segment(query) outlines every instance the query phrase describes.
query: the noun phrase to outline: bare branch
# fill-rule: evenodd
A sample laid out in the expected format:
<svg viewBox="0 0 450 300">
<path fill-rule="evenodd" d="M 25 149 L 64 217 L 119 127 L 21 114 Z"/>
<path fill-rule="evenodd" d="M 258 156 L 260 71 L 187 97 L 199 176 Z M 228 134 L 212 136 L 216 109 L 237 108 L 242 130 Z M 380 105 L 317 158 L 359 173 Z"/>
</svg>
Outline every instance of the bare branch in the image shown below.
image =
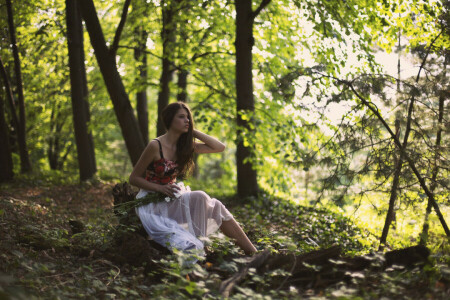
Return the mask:
<svg viewBox="0 0 450 300">
<path fill-rule="evenodd" d="M 272 1 L 270 0 L 262 0 L 262 1 L 256 10 L 252 12 L 251 18 L 254 19 L 257 17 L 262 10 L 263 9 Z"/>
<path fill-rule="evenodd" d="M 116 31 L 114 39 L 109 51 L 112 56 L 115 56 L 118 48 L 121 35 L 122 32 L 125 25 L 126 20 L 128 12 L 128 9 L 131 2 L 131 0 L 125 0 L 125 1 L 120 22 Z"/>
</svg>

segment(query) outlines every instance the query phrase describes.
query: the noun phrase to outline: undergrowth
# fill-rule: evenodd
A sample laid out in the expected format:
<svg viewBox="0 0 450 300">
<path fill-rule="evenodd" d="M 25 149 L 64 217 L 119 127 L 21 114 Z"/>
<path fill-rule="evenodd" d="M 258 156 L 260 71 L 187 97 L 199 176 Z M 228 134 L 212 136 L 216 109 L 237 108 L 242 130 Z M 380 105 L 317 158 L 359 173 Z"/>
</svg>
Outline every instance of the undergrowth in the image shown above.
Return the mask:
<svg viewBox="0 0 450 300">
<path fill-rule="evenodd" d="M 220 233 L 205 239 L 207 257 L 197 256 L 198 262 L 194 264 L 185 263 L 193 256 L 176 251 L 155 262 L 156 267 L 150 271 L 144 266 L 135 267 L 110 261 L 101 254 L 110 247 L 117 225 L 117 221 L 112 211 L 111 185 L 98 181 L 80 185 L 61 181 L 29 184 L 25 180 L 7 185 L 3 185 L 0 194 L 0 299 L 221 299 L 219 289 L 222 282 L 240 270 L 251 259 Z M 262 194 L 258 199 L 245 199 L 241 201 L 233 197 L 221 198 L 259 250 L 269 249 L 273 253 L 288 253 L 301 254 L 339 244 L 347 257 L 375 253 L 377 246 L 377 236 L 363 228 L 358 228 L 347 218 L 327 210 L 301 206 Z M 448 239 L 433 239 L 431 261 L 424 267 L 407 268 L 396 266 L 377 273 L 369 271 L 355 272 L 350 283 L 338 283 L 325 288 L 285 286 L 279 283 L 290 275 L 286 270 L 278 269 L 262 274 L 251 268 L 248 275 L 234 290 L 230 299 L 371 299 L 445 299 L 449 297 L 450 261 Z"/>
</svg>

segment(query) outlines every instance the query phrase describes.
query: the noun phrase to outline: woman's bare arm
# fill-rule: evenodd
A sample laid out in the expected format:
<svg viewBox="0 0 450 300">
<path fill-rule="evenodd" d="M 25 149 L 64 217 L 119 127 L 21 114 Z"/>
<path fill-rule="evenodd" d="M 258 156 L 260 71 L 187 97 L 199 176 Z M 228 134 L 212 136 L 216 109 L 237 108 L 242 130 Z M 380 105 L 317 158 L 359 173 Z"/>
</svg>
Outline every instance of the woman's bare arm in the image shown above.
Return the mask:
<svg viewBox="0 0 450 300">
<path fill-rule="evenodd" d="M 180 189 L 177 185 L 172 184 L 162 185 L 155 183 L 150 182 L 145 179 L 145 173 L 147 168 L 150 163 L 158 157 L 157 154 L 159 151 L 159 146 L 157 141 L 151 141 L 147 146 L 143 152 L 140 158 L 134 167 L 132 172 L 129 177 L 129 183 L 139 188 L 149 191 L 153 191 L 162 193 L 171 197 L 174 197 L 175 192 Z"/>
<path fill-rule="evenodd" d="M 215 138 L 208 135 L 197 130 L 194 130 L 193 134 L 195 138 L 196 138 L 203 142 L 204 143 L 195 143 L 195 152 L 198 153 L 212 153 L 223 152 L 225 149 L 225 145 L 221 142 Z"/>
<path fill-rule="evenodd" d="M 160 185 L 150 182 L 145 179 L 145 173 L 148 166 L 156 157 L 156 155 L 159 151 L 159 147 L 156 141 L 151 141 L 144 150 L 129 177 L 129 183 L 139 188 L 151 191 L 159 191 Z"/>
</svg>

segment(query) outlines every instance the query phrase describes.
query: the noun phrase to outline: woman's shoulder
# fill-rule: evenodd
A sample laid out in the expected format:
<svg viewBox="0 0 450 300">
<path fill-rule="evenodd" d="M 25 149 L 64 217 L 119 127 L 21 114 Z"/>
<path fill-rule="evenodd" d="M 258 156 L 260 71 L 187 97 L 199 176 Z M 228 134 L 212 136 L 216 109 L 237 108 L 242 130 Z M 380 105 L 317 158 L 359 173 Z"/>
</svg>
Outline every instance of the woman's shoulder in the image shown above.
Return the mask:
<svg viewBox="0 0 450 300">
<path fill-rule="evenodd" d="M 151 158 L 152 161 L 159 152 L 159 146 L 158 141 L 154 140 L 151 140 L 147 145 L 144 151 L 144 155 L 148 158 Z"/>
<path fill-rule="evenodd" d="M 152 139 L 147 145 L 147 148 L 149 148 L 153 150 L 157 149 L 158 150 L 159 150 L 159 146 L 161 142 L 159 138 L 154 138 L 156 139 Z"/>
</svg>

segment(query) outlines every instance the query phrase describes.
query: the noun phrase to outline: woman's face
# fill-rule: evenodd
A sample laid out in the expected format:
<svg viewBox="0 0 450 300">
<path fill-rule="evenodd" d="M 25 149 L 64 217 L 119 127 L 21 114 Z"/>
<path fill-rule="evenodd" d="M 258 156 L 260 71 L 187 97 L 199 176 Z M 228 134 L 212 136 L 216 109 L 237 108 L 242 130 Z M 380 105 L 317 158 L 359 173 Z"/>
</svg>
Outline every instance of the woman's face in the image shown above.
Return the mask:
<svg viewBox="0 0 450 300">
<path fill-rule="evenodd" d="M 190 121 L 189 119 L 187 110 L 183 108 L 180 108 L 175 115 L 171 123 L 170 129 L 179 132 L 183 133 L 189 131 Z"/>
</svg>

